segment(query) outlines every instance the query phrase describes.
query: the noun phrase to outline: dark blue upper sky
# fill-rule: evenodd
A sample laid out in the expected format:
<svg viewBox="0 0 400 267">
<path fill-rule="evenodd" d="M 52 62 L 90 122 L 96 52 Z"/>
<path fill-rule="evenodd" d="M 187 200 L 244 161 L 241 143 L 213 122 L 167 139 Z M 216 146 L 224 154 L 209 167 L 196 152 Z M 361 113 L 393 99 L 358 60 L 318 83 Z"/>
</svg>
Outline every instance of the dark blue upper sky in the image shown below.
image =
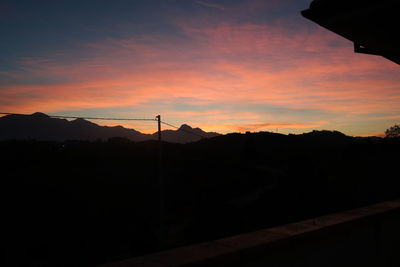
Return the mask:
<svg viewBox="0 0 400 267">
<path fill-rule="evenodd" d="M 285 16 L 291 16 L 308 6 L 308 0 L 300 0 L 282 1 L 282 5 L 272 4 L 273 12 L 266 13 L 264 8 L 255 8 L 249 12 L 243 12 L 239 9 L 229 9 L 230 7 L 242 4 L 247 1 L 234 0 L 206 1 L 174 0 L 117 0 L 111 1 L 101 0 L 93 1 L 11 0 L 3 0 L 0 7 L 0 30 L 3 40 L 0 45 L 2 66 L 6 61 L 8 67 L 12 66 L 13 61 L 19 56 L 36 56 L 45 54 L 52 50 L 57 51 L 70 48 L 78 43 L 95 41 L 106 38 L 125 38 L 145 34 L 163 34 L 167 35 L 174 34 L 179 35 L 181 30 L 173 24 L 176 18 L 183 19 L 197 16 L 206 12 L 211 19 L 202 23 L 217 24 L 224 21 L 229 21 L 237 23 L 258 23 L 262 24 L 273 23 Z"/>
</svg>

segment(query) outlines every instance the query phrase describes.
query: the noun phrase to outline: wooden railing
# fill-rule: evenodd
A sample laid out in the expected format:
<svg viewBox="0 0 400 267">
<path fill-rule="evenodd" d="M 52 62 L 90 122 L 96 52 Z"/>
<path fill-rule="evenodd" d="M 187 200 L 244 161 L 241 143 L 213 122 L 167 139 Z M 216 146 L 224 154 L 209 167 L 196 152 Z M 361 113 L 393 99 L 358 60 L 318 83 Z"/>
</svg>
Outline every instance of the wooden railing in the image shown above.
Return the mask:
<svg viewBox="0 0 400 267">
<path fill-rule="evenodd" d="M 103 265 L 109 267 L 142 266 L 154 267 L 179 266 L 306 266 L 400 266 L 400 200 L 395 200 L 379 203 L 374 205 L 280 226 L 203 243 L 183 247 Z"/>
</svg>

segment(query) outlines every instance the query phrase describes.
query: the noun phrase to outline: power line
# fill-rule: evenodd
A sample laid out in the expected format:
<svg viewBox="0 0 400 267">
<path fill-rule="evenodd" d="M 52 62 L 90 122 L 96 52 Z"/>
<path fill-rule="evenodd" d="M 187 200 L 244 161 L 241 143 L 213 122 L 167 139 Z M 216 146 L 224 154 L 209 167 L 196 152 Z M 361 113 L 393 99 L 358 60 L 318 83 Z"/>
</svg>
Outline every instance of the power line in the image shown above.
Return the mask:
<svg viewBox="0 0 400 267">
<path fill-rule="evenodd" d="M 81 117 L 76 116 L 72 116 L 56 115 L 46 115 L 52 118 L 71 119 L 78 119 L 97 120 L 109 120 L 128 121 L 155 121 L 158 119 L 154 118 L 153 119 L 147 118 L 116 118 L 96 117 L 89 117 L 79 116 Z M 26 114 L 10 113 L 0 113 L 2 115 L 14 115 L 31 116 L 30 114 Z"/>
<path fill-rule="evenodd" d="M 175 126 L 165 122 L 161 121 L 161 123 L 169 126 L 174 128 L 179 129 L 179 127 Z"/>
<path fill-rule="evenodd" d="M 206 137 L 200 134 L 186 130 L 171 124 L 161 121 L 161 123 L 177 129 L 180 131 L 181 131 L 197 136 L 202 138 L 206 138 Z"/>
<path fill-rule="evenodd" d="M 68 119 L 66 118 L 76 119 L 80 119 L 97 120 L 115 120 L 124 121 L 122 120 L 129 121 L 156 121 L 156 119 L 144 118 L 111 118 L 93 117 L 81 117 L 69 116 L 65 116 L 49 115 L 50 117 L 57 118 L 63 118 Z"/>
<path fill-rule="evenodd" d="M 52 118 L 69 119 L 77 119 L 98 120 L 107 120 L 112 121 L 110 120 L 123 121 L 158 121 L 157 117 L 155 118 L 116 118 L 96 117 L 75 116 L 59 115 L 53 115 L 45 114 L 48 116 Z M 207 138 L 206 137 L 200 134 L 190 131 L 183 129 L 182 128 L 168 123 L 163 121 L 159 122 L 163 124 L 184 132 L 190 134 L 203 138 Z M 31 116 L 32 114 L 11 113 L 7 112 L 0 112 L 0 115 L 16 115 L 27 116 Z"/>
</svg>

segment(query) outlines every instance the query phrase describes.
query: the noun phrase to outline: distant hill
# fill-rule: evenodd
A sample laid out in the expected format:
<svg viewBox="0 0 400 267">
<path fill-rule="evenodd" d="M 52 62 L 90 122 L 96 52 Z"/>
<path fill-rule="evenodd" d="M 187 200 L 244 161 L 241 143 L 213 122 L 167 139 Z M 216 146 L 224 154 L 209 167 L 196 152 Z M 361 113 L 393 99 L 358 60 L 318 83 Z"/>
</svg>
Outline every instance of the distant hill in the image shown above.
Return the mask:
<svg viewBox="0 0 400 267">
<path fill-rule="evenodd" d="M 219 136 L 220 134 L 213 132 L 206 132 L 199 128 L 193 128 L 187 124 L 183 124 L 179 129 L 175 130 L 166 130 L 162 131 L 162 137 L 163 139 L 169 141 L 167 142 L 182 143 L 186 143 L 198 141 L 204 138 L 209 138 Z M 153 134 L 152 133 L 153 139 L 157 138 L 157 132 Z"/>
<path fill-rule="evenodd" d="M 0 245 L 5 251 L 2 260 L 4 266 L 60 266 L 75 266 L 77 262 L 87 266 L 94 266 L 111 261 L 152 253 L 162 246 L 166 249 L 213 240 L 317 217 L 400 197 L 400 181 L 398 173 L 398 152 L 400 148 L 400 138 L 351 137 L 336 131 L 325 130 L 299 134 L 285 134 L 266 132 L 232 133 L 185 144 L 164 143 L 161 155 L 156 141 L 132 142 L 118 138 L 102 142 L 49 142 L 17 140 L 0 142 L 0 189 L 3 205 L 1 209 L 3 220 Z M 121 127 L 102 127 L 84 120 L 69 121 L 50 118 L 44 114 L 37 113 L 29 116 L 9 116 L 0 118 L 0 137 L 24 138 L 38 136 L 49 139 L 93 138 L 126 134 L 127 137 L 156 139 L 156 135 L 146 135 Z M 184 141 L 186 131 L 203 134 L 200 129 L 182 125 L 180 130 L 163 132 L 164 139 Z M 162 230 L 159 223 L 160 207 L 164 210 Z M 166 234 L 161 244 L 159 235 L 163 230 Z M 164 202 L 160 206 L 161 191 Z"/>
<path fill-rule="evenodd" d="M 83 119 L 77 119 L 70 121 L 65 119 L 53 118 L 43 113 L 37 112 L 30 115 L 8 115 L 0 118 L 0 140 L 16 140 L 33 139 L 43 141 L 87 140 L 92 141 L 101 139 L 104 140 L 115 137 L 119 137 L 126 138 L 133 141 L 141 141 L 157 139 L 159 133 L 149 134 L 145 134 L 133 129 L 128 129 L 121 126 L 101 126 Z M 199 128 L 193 128 L 188 125 L 184 124 L 177 130 L 162 130 L 162 137 L 163 141 L 179 143 L 185 143 L 197 141 L 203 138 L 208 138 L 218 136 L 218 133 L 204 131 Z"/>
</svg>

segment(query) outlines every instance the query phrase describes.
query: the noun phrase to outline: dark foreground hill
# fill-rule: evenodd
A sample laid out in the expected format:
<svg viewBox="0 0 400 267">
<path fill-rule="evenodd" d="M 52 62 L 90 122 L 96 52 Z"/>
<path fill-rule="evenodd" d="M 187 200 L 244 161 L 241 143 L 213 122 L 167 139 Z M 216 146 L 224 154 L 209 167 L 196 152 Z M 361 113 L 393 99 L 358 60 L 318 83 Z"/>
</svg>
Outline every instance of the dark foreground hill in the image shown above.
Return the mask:
<svg viewBox="0 0 400 267">
<path fill-rule="evenodd" d="M 271 133 L 229 134 L 186 144 L 163 143 L 162 164 L 158 163 L 159 150 L 157 141 L 132 142 L 126 139 L 116 138 L 101 142 L 68 141 L 64 142 L 14 141 L 0 142 L 0 167 L 1 171 L 0 198 L 2 215 L 1 244 L 4 266 L 88 266 L 156 251 L 162 247 L 169 248 L 218 238 L 300 220 L 393 198 L 400 196 L 400 183 L 398 173 L 398 152 L 400 148 L 400 139 L 362 138 L 353 138 L 337 132 L 317 131 L 306 134 L 289 136 Z M 164 184 L 164 227 L 160 228 L 160 184 Z M 164 182 L 160 183 L 160 173 Z"/>
<path fill-rule="evenodd" d="M 0 118 L 0 140 L 27 140 L 32 139 L 42 141 L 87 140 L 85 141 L 106 140 L 115 137 L 120 137 L 135 141 L 154 140 L 158 138 L 158 133 L 150 134 L 144 134 L 132 129 L 128 129 L 121 126 L 107 127 L 109 126 L 101 126 L 83 119 L 76 119 L 72 121 L 56 118 L 52 118 L 45 114 L 37 112 L 31 115 L 8 115 Z M 185 143 L 197 141 L 203 138 L 208 138 L 220 135 L 212 132 L 205 132 L 198 128 L 193 128 L 185 124 L 176 130 L 162 130 L 162 136 L 163 140 L 168 142 Z"/>
</svg>

